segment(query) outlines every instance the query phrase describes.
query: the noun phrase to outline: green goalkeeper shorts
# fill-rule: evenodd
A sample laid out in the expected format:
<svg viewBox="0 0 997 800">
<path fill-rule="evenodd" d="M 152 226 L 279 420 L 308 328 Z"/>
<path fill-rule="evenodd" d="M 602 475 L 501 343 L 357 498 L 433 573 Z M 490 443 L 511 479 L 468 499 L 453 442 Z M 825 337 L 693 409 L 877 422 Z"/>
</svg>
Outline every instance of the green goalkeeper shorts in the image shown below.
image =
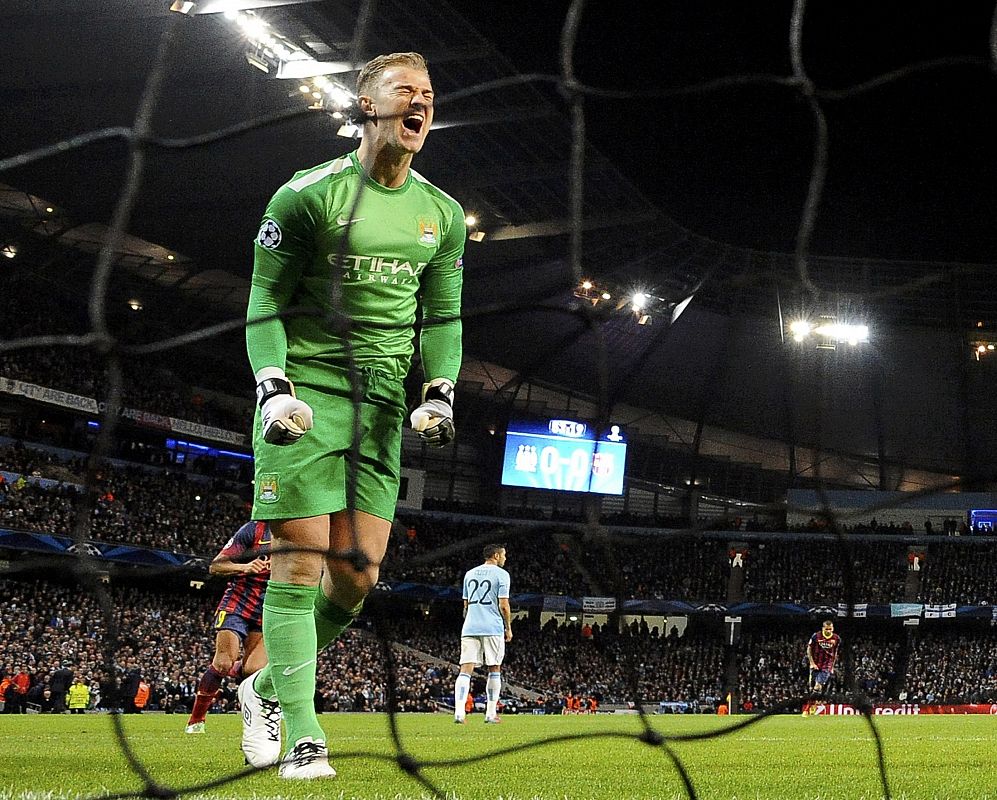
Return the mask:
<svg viewBox="0 0 997 800">
<path fill-rule="evenodd" d="M 338 512 L 350 507 L 350 482 L 355 488 L 355 502 L 351 507 L 387 520 L 393 520 L 399 490 L 401 431 L 406 412 L 403 374 L 393 374 L 391 363 L 359 367 L 354 372 L 360 391 L 359 404 L 354 403 L 349 371 L 343 367 L 312 361 L 307 365 L 287 364 L 287 377 L 293 383 L 296 396 L 312 408 L 314 415 L 314 427 L 293 444 L 281 446 L 268 444 L 263 438 L 258 407 L 254 422 L 255 489 L 252 519 L 258 520 L 297 519 Z M 355 424 L 359 421 L 359 453 L 354 461 L 351 451 Z"/>
</svg>

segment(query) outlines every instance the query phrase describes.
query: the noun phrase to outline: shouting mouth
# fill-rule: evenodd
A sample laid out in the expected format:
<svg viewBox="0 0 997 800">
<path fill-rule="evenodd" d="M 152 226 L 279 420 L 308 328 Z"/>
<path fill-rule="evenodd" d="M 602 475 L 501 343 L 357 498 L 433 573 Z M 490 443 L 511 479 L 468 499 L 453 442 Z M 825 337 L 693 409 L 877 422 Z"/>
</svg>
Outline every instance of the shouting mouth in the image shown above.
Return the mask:
<svg viewBox="0 0 997 800">
<path fill-rule="evenodd" d="M 417 113 L 412 113 L 403 118 L 402 123 L 405 130 L 415 135 L 421 134 L 426 121 L 424 115 Z"/>
</svg>

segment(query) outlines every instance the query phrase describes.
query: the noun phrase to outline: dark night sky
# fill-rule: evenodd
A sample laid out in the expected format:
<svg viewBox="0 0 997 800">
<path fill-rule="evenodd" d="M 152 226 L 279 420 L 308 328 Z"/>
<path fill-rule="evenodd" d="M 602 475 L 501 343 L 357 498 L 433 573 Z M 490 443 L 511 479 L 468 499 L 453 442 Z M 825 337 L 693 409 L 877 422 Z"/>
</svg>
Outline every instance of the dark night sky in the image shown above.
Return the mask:
<svg viewBox="0 0 997 800">
<path fill-rule="evenodd" d="M 812 156 L 813 122 L 808 108 L 795 90 L 777 87 L 740 87 L 691 97 L 658 99 L 641 94 L 740 73 L 790 74 L 789 38 L 790 2 L 705 2 L 659 4 L 625 1 L 586 4 L 576 50 L 577 75 L 589 86 L 634 89 L 634 99 L 586 101 L 589 137 L 645 194 L 686 227 L 721 241 L 764 249 L 791 250 L 806 190 Z M 981 64 L 947 67 L 924 72 L 850 99 L 824 102 L 829 128 L 829 175 L 814 245 L 815 252 L 838 255 L 991 262 L 997 254 L 992 213 L 997 165 L 992 147 L 997 139 L 997 79 Z M 806 70 L 821 88 L 843 88 L 913 63 L 954 55 L 986 59 L 992 2 L 860 2 L 809 2 L 804 25 L 803 51 Z M 557 72 L 561 28 L 569 2 L 461 3 L 460 11 L 507 55 L 521 72 Z"/>
</svg>

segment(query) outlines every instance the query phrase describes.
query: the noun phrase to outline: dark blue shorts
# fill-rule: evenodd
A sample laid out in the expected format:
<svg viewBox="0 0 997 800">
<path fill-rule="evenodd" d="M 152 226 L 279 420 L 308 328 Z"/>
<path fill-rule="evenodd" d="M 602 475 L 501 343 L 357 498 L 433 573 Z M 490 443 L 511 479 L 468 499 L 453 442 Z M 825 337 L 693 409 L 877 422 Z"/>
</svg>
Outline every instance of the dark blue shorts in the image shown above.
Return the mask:
<svg viewBox="0 0 997 800">
<path fill-rule="evenodd" d="M 831 673 L 827 670 L 820 670 L 810 669 L 810 686 L 813 691 L 821 691 L 825 689 L 829 683 L 831 678 Z"/>
<path fill-rule="evenodd" d="M 214 631 L 226 630 L 233 631 L 239 638 L 243 642 L 249 633 L 258 632 L 262 632 L 262 625 L 261 620 L 255 619 L 248 619 L 233 613 L 222 610 L 216 610 L 213 625 Z"/>
</svg>

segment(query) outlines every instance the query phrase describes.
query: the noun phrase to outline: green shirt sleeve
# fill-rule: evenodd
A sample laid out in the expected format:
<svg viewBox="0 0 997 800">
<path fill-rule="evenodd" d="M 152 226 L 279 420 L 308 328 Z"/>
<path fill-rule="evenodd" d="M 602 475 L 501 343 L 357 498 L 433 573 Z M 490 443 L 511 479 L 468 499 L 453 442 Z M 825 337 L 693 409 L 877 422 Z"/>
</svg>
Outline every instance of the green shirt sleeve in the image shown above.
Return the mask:
<svg viewBox="0 0 997 800">
<path fill-rule="evenodd" d="M 253 321 L 290 309 L 303 270 L 312 254 L 316 214 L 309 194 L 296 192 L 284 185 L 273 197 L 267 207 L 254 246 L 254 265 L 247 314 L 246 341 L 251 368 L 256 374 L 262 367 L 273 366 L 284 369 L 287 352 L 287 336 L 284 318 L 276 318 L 261 322 Z"/>
<path fill-rule="evenodd" d="M 424 271 L 422 278 L 422 325 L 420 339 L 420 348 L 425 379 L 446 378 L 456 384 L 462 360 L 462 324 L 460 319 L 463 270 L 463 255 L 466 238 L 466 227 L 462 210 L 457 204 L 453 219 L 442 245 Z M 433 323 L 434 319 L 446 320 Z"/>
</svg>

